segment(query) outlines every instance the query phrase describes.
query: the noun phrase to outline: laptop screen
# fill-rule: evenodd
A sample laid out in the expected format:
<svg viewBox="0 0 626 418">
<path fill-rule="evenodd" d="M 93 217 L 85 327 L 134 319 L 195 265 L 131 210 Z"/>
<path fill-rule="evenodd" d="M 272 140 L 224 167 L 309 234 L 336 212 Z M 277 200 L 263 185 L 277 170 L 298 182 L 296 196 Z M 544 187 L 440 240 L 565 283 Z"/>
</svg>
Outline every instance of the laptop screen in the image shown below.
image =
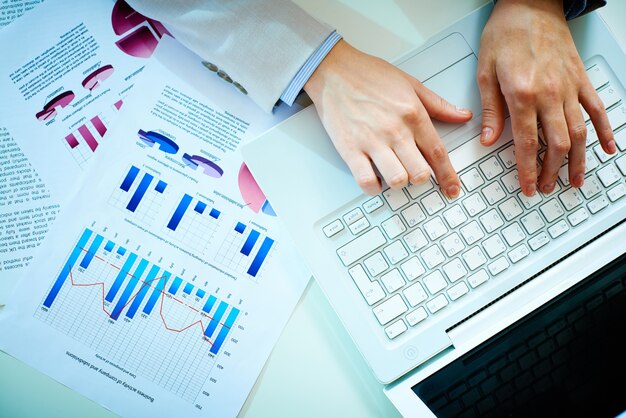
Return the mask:
<svg viewBox="0 0 626 418">
<path fill-rule="evenodd" d="M 414 393 L 439 417 L 563 417 L 615 417 L 626 411 L 626 360 L 622 339 L 626 334 L 626 253 L 567 291 L 412 388 Z"/>
</svg>

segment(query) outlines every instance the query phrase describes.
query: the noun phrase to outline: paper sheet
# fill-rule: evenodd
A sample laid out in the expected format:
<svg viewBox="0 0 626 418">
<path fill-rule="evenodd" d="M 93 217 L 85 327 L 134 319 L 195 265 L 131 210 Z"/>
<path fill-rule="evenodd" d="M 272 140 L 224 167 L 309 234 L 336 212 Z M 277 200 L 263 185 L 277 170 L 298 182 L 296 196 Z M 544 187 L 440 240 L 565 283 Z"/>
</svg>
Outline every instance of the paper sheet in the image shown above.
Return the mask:
<svg viewBox="0 0 626 418">
<path fill-rule="evenodd" d="M 166 30 L 161 24 L 137 14 L 123 1 L 100 0 L 85 2 L 63 0 L 37 4 L 36 8 L 0 32 L 0 50 L 10 52 L 3 55 L 3 63 L 0 70 L 0 123 L 8 126 L 8 132 L 0 129 L 0 179 L 4 188 L 0 186 L 0 306 L 5 302 L 12 289 L 32 258 L 65 199 L 83 178 L 84 171 L 105 140 L 105 135 L 146 62 Z M 2 2 L 3 17 L 17 18 L 21 12 L 34 7 L 37 2 L 13 2 Z"/>
<path fill-rule="evenodd" d="M 36 248 L 45 235 L 58 210 L 58 205 L 51 200 L 49 191 L 37 171 L 30 163 L 18 144 L 6 128 L 2 127 L 4 115 L 0 115 L 0 274 L 0 306 L 4 304 L 15 283 L 30 261 Z M 9 24 L 21 17 L 26 12 L 36 7 L 42 0 L 21 1 L 15 0 L 1 0 L 0 5 L 0 28 Z"/>
<path fill-rule="evenodd" d="M 26 13 L 34 8 L 39 4 L 43 2 L 43 0 L 29 0 L 25 1 L 21 0 L 0 0 L 0 27 L 6 26 Z"/>
<path fill-rule="evenodd" d="M 65 207 L 42 246 L 44 256 L 35 258 L 28 279 L 21 281 L 0 324 L 1 348 L 123 416 L 235 416 L 242 406 L 272 348 L 311 276 L 282 233 L 272 208 L 248 172 L 237 151 L 238 145 L 282 120 L 296 109 L 281 109 L 273 115 L 265 114 L 232 86 L 207 69 L 198 57 L 165 36 L 103 148 L 102 153 L 86 174 L 82 189 Z"/>
</svg>

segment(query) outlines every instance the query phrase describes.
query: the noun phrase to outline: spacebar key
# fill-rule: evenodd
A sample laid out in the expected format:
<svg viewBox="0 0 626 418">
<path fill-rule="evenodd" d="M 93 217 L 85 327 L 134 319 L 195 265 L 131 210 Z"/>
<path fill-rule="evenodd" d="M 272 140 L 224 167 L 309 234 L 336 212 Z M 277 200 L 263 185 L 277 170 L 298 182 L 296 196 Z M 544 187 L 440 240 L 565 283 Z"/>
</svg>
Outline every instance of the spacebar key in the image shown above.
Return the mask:
<svg viewBox="0 0 626 418">
<path fill-rule="evenodd" d="M 349 266 L 356 261 L 384 244 L 386 240 L 383 234 L 377 226 L 369 231 L 336 250 L 339 257 L 345 266 Z"/>
</svg>

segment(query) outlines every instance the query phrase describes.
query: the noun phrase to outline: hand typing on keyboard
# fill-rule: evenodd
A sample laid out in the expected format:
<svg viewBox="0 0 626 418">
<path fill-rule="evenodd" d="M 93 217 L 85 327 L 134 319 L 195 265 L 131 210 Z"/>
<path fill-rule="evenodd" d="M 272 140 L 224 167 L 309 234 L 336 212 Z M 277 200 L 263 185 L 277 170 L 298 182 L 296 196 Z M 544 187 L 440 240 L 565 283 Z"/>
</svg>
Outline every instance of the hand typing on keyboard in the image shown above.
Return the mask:
<svg viewBox="0 0 626 418">
<path fill-rule="evenodd" d="M 602 149 L 610 155 L 617 151 L 612 129 L 603 104 L 586 73 L 573 41 L 564 17 L 562 0 L 499 0 L 483 32 L 479 57 L 478 80 L 483 104 L 483 123 L 481 142 L 486 146 L 496 142 L 505 127 L 505 104 L 509 107 L 521 190 L 527 196 L 533 196 L 537 184 L 541 192 L 549 194 L 556 188 L 558 176 L 565 177 L 573 187 L 582 188 L 585 174 L 587 128 L 584 113 L 591 119 Z M 537 166 L 538 136 L 537 121 L 541 124 L 547 147 L 541 168 Z M 560 172 L 564 159 L 568 157 L 567 173 Z"/>
<path fill-rule="evenodd" d="M 449 160 L 446 149 L 431 121 L 430 117 L 446 122 L 456 123 L 469 121 L 472 116 L 470 111 L 455 107 L 425 87 L 417 80 L 387 62 L 354 49 L 344 41 L 340 41 L 331 51 L 305 85 L 305 89 L 315 104 L 318 114 L 341 157 L 345 160 L 360 187 L 369 195 L 381 192 L 381 184 L 372 166 L 372 162 L 389 186 L 396 189 L 406 186 L 408 182 L 420 184 L 428 180 L 432 169 L 444 193 L 450 197 L 456 197 L 460 189 L 459 179 Z"/>
</svg>

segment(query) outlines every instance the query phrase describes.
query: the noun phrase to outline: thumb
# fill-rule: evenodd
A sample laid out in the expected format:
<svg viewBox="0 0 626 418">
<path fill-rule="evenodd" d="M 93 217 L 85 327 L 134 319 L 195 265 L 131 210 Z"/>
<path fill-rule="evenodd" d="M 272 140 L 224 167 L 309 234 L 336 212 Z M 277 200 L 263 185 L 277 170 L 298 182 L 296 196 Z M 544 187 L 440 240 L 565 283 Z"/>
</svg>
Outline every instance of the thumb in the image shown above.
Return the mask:
<svg viewBox="0 0 626 418">
<path fill-rule="evenodd" d="M 455 123 L 466 122 L 472 118 L 472 114 L 471 110 L 461 108 L 450 103 L 429 89 L 425 87 L 422 83 L 417 80 L 412 78 L 411 81 L 416 93 L 430 117 L 443 122 Z"/>
<path fill-rule="evenodd" d="M 490 73 L 485 76 L 478 76 L 478 82 L 481 96 L 482 108 L 482 127 L 480 140 L 483 145 L 489 146 L 494 144 L 500 136 L 504 128 L 505 108 L 505 100 L 503 96 L 495 73 Z"/>
</svg>

